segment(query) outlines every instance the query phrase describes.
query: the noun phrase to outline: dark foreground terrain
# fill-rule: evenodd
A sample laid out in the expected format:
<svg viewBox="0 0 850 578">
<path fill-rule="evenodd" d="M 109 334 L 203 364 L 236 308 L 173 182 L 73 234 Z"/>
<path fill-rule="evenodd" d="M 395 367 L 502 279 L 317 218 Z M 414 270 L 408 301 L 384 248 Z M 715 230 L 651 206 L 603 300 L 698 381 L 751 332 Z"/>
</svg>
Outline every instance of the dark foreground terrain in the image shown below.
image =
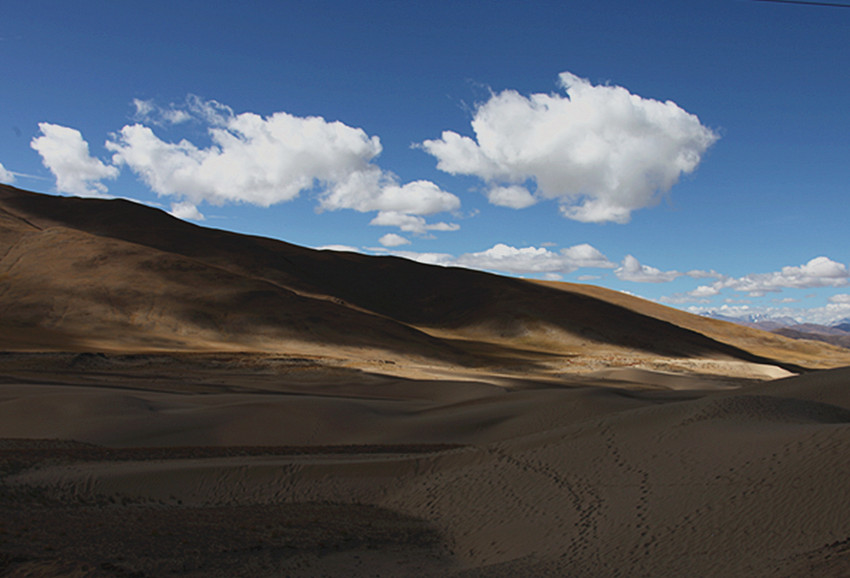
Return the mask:
<svg viewBox="0 0 850 578">
<path fill-rule="evenodd" d="M 267 356 L 110 356 L 18 354 L 5 358 L 0 393 L 0 576 L 564 576 L 683 575 L 750 576 L 842 576 L 850 573 L 850 500 L 845 489 L 850 470 L 850 371 L 841 369 L 772 381 L 677 375 L 634 369 L 602 372 L 559 384 L 515 381 L 507 388 L 480 381 L 417 380 L 323 365 L 320 360 L 269 363 Z"/>
</svg>

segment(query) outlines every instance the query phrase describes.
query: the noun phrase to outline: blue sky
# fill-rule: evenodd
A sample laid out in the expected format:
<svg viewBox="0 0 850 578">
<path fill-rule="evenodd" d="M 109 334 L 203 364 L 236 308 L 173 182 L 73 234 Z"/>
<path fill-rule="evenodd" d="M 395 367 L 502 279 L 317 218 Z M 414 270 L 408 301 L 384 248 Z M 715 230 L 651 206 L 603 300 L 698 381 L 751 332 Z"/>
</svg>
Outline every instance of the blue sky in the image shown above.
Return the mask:
<svg viewBox="0 0 850 578">
<path fill-rule="evenodd" d="M 27 189 L 51 193 L 125 197 L 156 205 L 204 225 L 277 238 L 310 247 L 345 247 L 371 254 L 394 253 L 427 262 L 478 268 L 512 275 L 598 284 L 689 310 L 794 315 L 798 320 L 828 323 L 850 315 L 850 249 L 847 242 L 850 130 L 850 9 L 743 0 L 607 0 L 559 2 L 162 2 L 11 1 L 0 9 L 0 180 Z"/>
</svg>

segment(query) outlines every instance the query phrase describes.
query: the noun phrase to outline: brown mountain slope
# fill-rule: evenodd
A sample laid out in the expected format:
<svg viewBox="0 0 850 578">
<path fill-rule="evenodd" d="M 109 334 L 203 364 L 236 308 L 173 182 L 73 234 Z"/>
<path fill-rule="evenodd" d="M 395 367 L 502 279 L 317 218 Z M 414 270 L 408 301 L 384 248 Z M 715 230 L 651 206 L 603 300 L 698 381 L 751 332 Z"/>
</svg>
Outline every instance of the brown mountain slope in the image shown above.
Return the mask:
<svg viewBox="0 0 850 578">
<path fill-rule="evenodd" d="M 60 226 L 44 228 L 7 215 L 0 227 L 5 242 L 0 248 L 0 343 L 5 349 L 137 350 L 202 349 L 299 350 L 298 344 L 313 344 L 317 346 L 370 348 L 431 357 L 457 357 L 453 350 L 437 339 L 389 319 L 358 311 L 326 299 L 304 297 L 260 279 L 243 276 L 176 254 Z M 340 330 L 356 326 L 356 333 Z"/>
<path fill-rule="evenodd" d="M 562 282 L 536 281 L 536 283 L 565 292 L 575 293 L 617 304 L 643 314 L 701 334 L 718 341 L 731 344 L 753 353 L 767 358 L 780 359 L 806 367 L 819 368 L 840 367 L 848 364 L 847 351 L 843 348 L 828 344 L 800 340 L 738 324 L 696 315 L 601 287 Z"/>
<path fill-rule="evenodd" d="M 286 340 L 338 345 L 355 345 L 457 360 L 458 348 L 491 357 L 522 356 L 526 351 L 557 356 L 611 355 L 626 352 L 674 358 L 715 358 L 784 365 L 850 364 L 850 354 L 798 344 L 788 339 L 697 317 L 615 293 L 582 286 L 540 284 L 463 269 L 428 266 L 397 258 L 311 250 L 283 242 L 204 228 L 175 219 L 164 212 L 123 200 L 100 200 L 47 196 L 2 186 L 0 190 L 0 256 L 0 294 L 3 300 L 3 323 L 31 329 L 34 325 L 59 334 L 76 335 L 79 343 L 92 338 L 91 328 L 105 337 L 99 341 L 127 342 L 137 348 L 148 342 L 164 347 L 177 345 L 212 347 L 221 344 L 248 349 L 280 349 Z M 117 283 L 121 288 L 118 300 L 111 293 Z M 108 319 L 110 331 L 96 329 Z M 62 302 L 72 294 L 77 301 Z"/>
<path fill-rule="evenodd" d="M 850 333 L 836 329 L 813 325 L 803 324 L 799 326 L 783 327 L 772 330 L 773 333 L 798 340 L 806 340 L 817 341 L 827 343 L 844 348 L 850 348 Z"/>
</svg>

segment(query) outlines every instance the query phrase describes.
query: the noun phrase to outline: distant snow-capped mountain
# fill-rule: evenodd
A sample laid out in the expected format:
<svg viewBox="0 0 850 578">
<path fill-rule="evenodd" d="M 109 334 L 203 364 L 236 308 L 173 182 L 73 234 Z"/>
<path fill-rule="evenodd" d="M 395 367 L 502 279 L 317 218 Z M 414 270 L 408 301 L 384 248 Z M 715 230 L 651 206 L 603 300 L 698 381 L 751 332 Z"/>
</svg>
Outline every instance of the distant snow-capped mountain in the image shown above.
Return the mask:
<svg viewBox="0 0 850 578">
<path fill-rule="evenodd" d="M 741 316 L 729 316 L 714 312 L 704 314 L 704 316 L 771 332 L 795 339 L 804 339 L 820 341 L 846 348 L 850 348 L 850 318 L 845 318 L 829 325 L 822 325 L 810 323 L 801 323 L 788 316 L 778 316 L 772 317 L 765 314 L 753 314 Z"/>
<path fill-rule="evenodd" d="M 772 331 L 781 328 L 797 325 L 799 321 L 787 316 L 779 316 L 773 317 L 766 314 L 757 313 L 740 316 L 730 316 L 713 311 L 702 314 L 704 316 L 719 320 L 731 322 L 768 331 Z"/>
</svg>

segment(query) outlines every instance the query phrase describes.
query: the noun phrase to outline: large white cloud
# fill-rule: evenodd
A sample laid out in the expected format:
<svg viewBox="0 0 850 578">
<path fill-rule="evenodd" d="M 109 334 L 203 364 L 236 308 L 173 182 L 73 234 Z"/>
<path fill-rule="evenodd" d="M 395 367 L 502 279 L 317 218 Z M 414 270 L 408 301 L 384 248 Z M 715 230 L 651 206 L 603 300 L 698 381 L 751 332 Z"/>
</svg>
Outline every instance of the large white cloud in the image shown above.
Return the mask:
<svg viewBox="0 0 850 578">
<path fill-rule="evenodd" d="M 472 123 L 475 139 L 447 130 L 440 139 L 423 141 L 421 147 L 438 159 L 438 168 L 449 173 L 476 176 L 490 183 L 489 196 L 492 203 L 519 208 L 532 204 L 531 193 L 523 194 L 517 187 L 533 181 L 538 197 L 558 200 L 564 217 L 586 222 L 628 222 L 632 211 L 653 205 L 678 182 L 681 175 L 694 171 L 705 152 L 718 137 L 697 118 L 674 103 L 642 98 L 619 86 L 595 85 L 566 71 L 559 76 L 560 84 L 566 94 L 536 94 L 526 97 L 510 89 L 495 95 L 476 109 Z"/>
<path fill-rule="evenodd" d="M 42 135 L 32 140 L 31 147 L 39 153 L 45 166 L 55 175 L 57 191 L 84 196 L 102 196 L 108 188 L 99 181 L 116 178 L 120 172 L 118 168 L 108 165 L 90 155 L 89 146 L 78 130 L 45 122 L 38 125 Z"/>
<path fill-rule="evenodd" d="M 10 171 L 8 171 L 0 162 L 0 183 L 9 184 L 14 183 L 15 179 L 15 175 Z"/>
<path fill-rule="evenodd" d="M 212 126 L 209 130 L 213 144 L 206 148 L 199 148 L 187 140 L 171 143 L 161 140 L 149 127 L 139 124 L 124 126 L 115 138 L 107 142 L 107 148 L 113 151 L 113 163 L 127 166 L 140 176 L 152 190 L 161 195 L 177 196 L 198 203 L 204 201 L 219 205 L 228 202 L 245 202 L 265 207 L 294 199 L 302 191 L 312 188 L 318 182 L 339 182 L 359 171 L 368 170 L 370 161 L 382 150 L 377 137 L 370 137 L 362 130 L 349 127 L 339 122 L 329 123 L 319 117 L 301 118 L 284 113 L 277 113 L 266 119 L 250 112 L 231 117 L 226 127 Z"/>
<path fill-rule="evenodd" d="M 373 162 L 382 150 L 379 138 L 337 121 L 332 123 L 320 117 L 298 117 L 281 111 L 266 117 L 251 113 L 237 114 L 221 103 L 190 97 L 184 109 L 172 105 L 167 109 L 158 109 L 149 101 L 134 100 L 137 118 L 160 124 L 177 124 L 191 118 L 206 125 L 211 141 L 210 146 L 202 148 L 185 139 L 175 143 L 160 139 L 149 126 L 139 123 L 126 126 L 106 143 L 116 165 L 129 167 L 156 193 L 177 198 L 184 211 L 202 202 L 217 204 L 243 202 L 265 207 L 293 200 L 305 191 L 315 191 L 323 210 L 351 209 L 362 212 L 381 211 L 425 221 L 418 216 L 458 210 L 461 200 L 429 181 L 417 181 L 401 184 L 393 174 L 383 170 Z M 424 224 L 417 230 L 436 229 Z"/>
</svg>

